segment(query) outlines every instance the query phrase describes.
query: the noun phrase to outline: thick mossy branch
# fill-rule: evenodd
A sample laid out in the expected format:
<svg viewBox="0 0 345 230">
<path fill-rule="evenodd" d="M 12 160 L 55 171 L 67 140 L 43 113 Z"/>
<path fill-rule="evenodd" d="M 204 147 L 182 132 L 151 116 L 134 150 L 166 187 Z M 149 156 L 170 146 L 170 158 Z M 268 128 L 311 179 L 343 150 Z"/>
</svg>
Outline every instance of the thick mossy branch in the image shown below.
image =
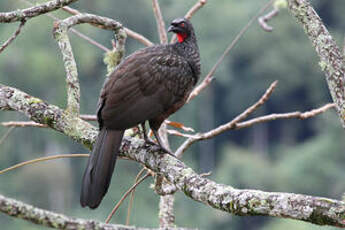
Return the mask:
<svg viewBox="0 0 345 230">
<path fill-rule="evenodd" d="M 109 62 L 108 69 L 114 69 L 114 66 L 118 64 L 121 60 L 124 55 L 124 46 L 126 38 L 126 34 L 123 28 L 122 24 L 112 19 L 91 14 L 77 14 L 77 15 L 69 17 L 56 23 L 54 26 L 54 36 L 57 41 L 62 54 L 66 73 L 67 91 L 67 107 L 66 111 L 69 113 L 79 115 L 80 88 L 79 83 L 76 63 L 74 58 L 72 48 L 68 36 L 68 29 L 75 25 L 86 23 L 93 25 L 102 29 L 110 30 L 114 31 L 116 37 L 118 42 L 118 47 L 114 47 L 112 54 L 112 62 Z"/>
<path fill-rule="evenodd" d="M 148 168 L 157 173 L 164 176 L 168 181 L 176 185 L 178 189 L 184 192 L 188 197 L 212 207 L 232 214 L 244 216 L 254 216 L 261 215 L 266 216 L 281 217 L 305 221 L 320 225 L 331 225 L 341 227 L 345 227 L 345 202 L 319 197 L 288 193 L 281 193 L 267 192 L 256 190 L 242 190 L 233 188 L 227 185 L 218 184 L 206 178 L 200 176 L 182 162 L 168 155 L 161 155 L 150 150 L 150 148 L 146 147 L 144 141 L 133 138 L 124 139 L 120 154 L 130 158 L 143 164 Z"/>
<path fill-rule="evenodd" d="M 82 120 L 78 117 L 67 112 L 54 105 L 50 105 L 42 100 L 38 98 L 33 97 L 17 89 L 11 87 L 5 86 L 0 84 L 0 110 L 14 110 L 25 114 L 29 118 L 34 121 L 38 123 L 47 125 L 52 128 L 56 130 L 65 134 L 75 140 L 83 144 L 90 149 L 92 148 L 92 143 L 95 138 L 97 134 L 97 129 L 91 125 L 87 122 Z"/>
<path fill-rule="evenodd" d="M 22 21 L 22 20 L 38 16 L 39 15 L 47 13 L 62 8 L 60 7 L 66 6 L 74 2 L 79 1 L 77 0 L 54 0 L 46 3 L 35 6 L 25 9 L 2 13 L 1 11 L 0 14 L 0 23 L 10 23 L 18 21 Z"/>
<path fill-rule="evenodd" d="M 8 215 L 30 221 L 30 222 L 41 225 L 57 229 L 65 229 L 94 230 L 94 229 L 101 230 L 157 230 L 159 229 L 139 228 L 133 226 L 129 226 L 108 224 L 101 223 L 93 220 L 88 220 L 76 218 L 72 218 L 64 215 L 41 209 L 32 206 L 19 201 L 14 200 L 0 195 L 0 212 L 4 213 Z M 189 230 L 184 228 L 167 228 L 167 230 Z"/>
<path fill-rule="evenodd" d="M 254 190 L 239 190 L 226 185 L 218 184 L 197 174 L 193 170 L 177 159 L 165 154 L 156 152 L 158 148 L 145 144 L 144 140 L 126 136 L 123 141 L 120 151 L 121 156 L 134 160 L 142 164 L 159 175 L 164 176 L 170 183 L 175 184 L 177 188 L 185 193 L 188 197 L 214 208 L 237 215 L 259 215 L 279 217 L 301 220 L 320 225 L 329 225 L 341 227 L 345 227 L 345 202 L 334 200 L 326 198 L 287 193 L 277 193 Z M 27 94 L 14 88 L 0 85 L 0 109 L 5 110 L 15 110 L 23 113 L 32 120 L 42 124 L 47 124 L 52 128 L 63 133 L 88 147 L 94 142 L 97 132 L 95 128 L 88 123 L 78 118 L 68 116 L 64 111 L 59 108 Z"/>
<path fill-rule="evenodd" d="M 292 14 L 303 27 L 308 37 L 312 43 L 320 59 L 319 63 L 322 70 L 325 73 L 330 92 L 333 100 L 337 106 L 337 111 L 343 126 L 345 129 L 345 94 L 344 90 L 345 84 L 345 67 L 344 58 L 341 51 L 323 23 L 321 19 L 315 11 L 308 0 L 288 0 L 289 9 Z"/>
<path fill-rule="evenodd" d="M 66 111 L 74 116 L 79 116 L 80 106 L 80 86 L 79 82 L 76 62 L 73 53 L 72 49 L 67 32 L 68 32 L 68 26 L 62 23 L 57 23 L 54 28 L 54 37 L 57 41 L 61 52 L 64 64 L 66 74 L 67 92 L 67 104 Z"/>
</svg>

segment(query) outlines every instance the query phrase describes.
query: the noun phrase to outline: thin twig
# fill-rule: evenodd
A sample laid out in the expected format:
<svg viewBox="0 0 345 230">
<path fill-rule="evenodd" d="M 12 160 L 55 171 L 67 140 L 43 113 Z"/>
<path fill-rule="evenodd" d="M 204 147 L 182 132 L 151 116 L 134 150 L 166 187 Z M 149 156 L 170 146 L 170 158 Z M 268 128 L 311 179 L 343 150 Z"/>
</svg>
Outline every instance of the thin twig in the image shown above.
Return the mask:
<svg viewBox="0 0 345 230">
<path fill-rule="evenodd" d="M 32 127 L 47 128 L 48 126 L 44 124 L 37 123 L 33 121 L 11 121 L 7 122 L 1 122 L 0 124 L 5 127 Z"/>
<path fill-rule="evenodd" d="M 16 127 L 10 127 L 2 137 L 0 140 L 0 145 L 4 142 L 15 128 Z"/>
<path fill-rule="evenodd" d="M 198 2 L 190 8 L 190 10 L 186 13 L 184 17 L 188 19 L 191 19 L 191 17 L 207 3 L 207 0 L 198 0 Z M 176 35 L 174 34 L 171 39 L 170 42 L 171 43 L 177 42 L 176 41 Z"/>
<path fill-rule="evenodd" d="M 189 138 L 190 137 L 194 137 L 194 135 L 190 134 L 183 133 L 176 130 L 174 130 L 168 129 L 167 131 L 169 135 L 173 135 L 183 137 Z"/>
<path fill-rule="evenodd" d="M 237 123 L 245 119 L 252 113 L 267 101 L 274 90 L 276 88 L 278 81 L 274 81 L 266 91 L 262 97 L 254 104 L 248 108 L 243 112 L 236 117 L 231 121 L 216 128 L 207 132 L 194 135 L 193 137 L 189 137 L 178 149 L 175 154 L 177 157 L 181 157 L 184 151 L 188 148 L 195 142 L 201 140 L 209 139 L 210 138 L 220 134 L 226 131 L 234 128 L 236 124 Z"/>
<path fill-rule="evenodd" d="M 97 116 L 96 115 L 82 114 L 81 113 L 80 118 L 86 121 L 97 121 Z"/>
<path fill-rule="evenodd" d="M 261 123 L 275 120 L 280 119 L 290 119 L 295 118 L 303 120 L 306 119 L 313 117 L 317 115 L 325 112 L 331 108 L 335 108 L 335 104 L 333 103 L 329 103 L 319 108 L 311 110 L 312 111 L 303 112 L 303 113 L 298 111 L 294 112 L 278 114 L 271 114 L 263 116 L 248 120 L 249 121 L 241 122 L 236 124 L 235 129 L 239 129 L 248 127 L 258 123 Z"/>
<path fill-rule="evenodd" d="M 6 173 L 7 172 L 18 168 L 23 166 L 40 162 L 45 161 L 57 159 L 66 158 L 84 157 L 89 157 L 89 154 L 64 154 L 60 155 L 57 155 L 45 157 L 38 158 L 31 160 L 30 160 L 23 162 L 17 164 L 2 170 L 0 170 L 0 174 Z"/>
<path fill-rule="evenodd" d="M 70 31 L 81 38 L 93 45 L 97 47 L 105 52 L 109 52 L 111 50 L 109 49 L 103 45 L 94 40 L 88 36 L 84 34 L 73 28 L 71 28 Z"/>
<path fill-rule="evenodd" d="M 325 112 L 331 108 L 335 108 L 335 104 L 331 103 L 325 105 L 319 108 L 309 111 L 301 113 L 300 111 L 287 113 L 277 114 L 272 114 L 259 117 L 252 119 L 247 121 L 241 122 L 243 120 L 247 117 L 266 101 L 274 88 L 271 89 L 272 85 L 261 98 L 259 101 L 231 121 L 225 124 L 207 132 L 194 135 L 188 138 L 179 148 L 175 153 L 177 157 L 181 157 L 184 151 L 191 146 L 194 142 L 211 138 L 224 132 L 230 130 L 246 128 L 255 124 L 265 122 L 271 121 L 279 119 L 291 119 L 296 118 L 301 120 L 310 118 Z"/>
<path fill-rule="evenodd" d="M 128 36 L 138 41 L 147 46 L 153 46 L 154 44 L 148 39 L 142 35 L 128 28 L 124 27 L 124 29 Z M 73 8 L 69 7 L 63 7 L 62 9 L 67 12 L 73 15 L 76 15 L 81 13 L 81 12 Z"/>
<path fill-rule="evenodd" d="M 263 30 L 267 32 L 272 32 L 274 28 L 266 23 L 274 17 L 277 16 L 279 12 L 279 8 L 278 7 L 274 7 L 270 12 L 265 15 L 262 16 L 258 18 L 259 25 L 261 26 Z"/>
<path fill-rule="evenodd" d="M 62 7 L 61 9 L 70 14 L 74 15 L 81 14 L 81 12 L 75 9 L 68 6 L 64 6 L 66 7 Z"/>
<path fill-rule="evenodd" d="M 5 127 L 34 127 L 43 128 L 47 128 L 50 126 L 43 124 L 42 124 L 32 121 L 11 121 L 7 122 L 1 122 L 0 125 L 4 126 Z M 96 115 L 93 115 L 84 114 L 80 115 L 80 118 L 86 121 L 97 121 L 97 119 Z"/>
<path fill-rule="evenodd" d="M 271 0 L 265 4 L 258 12 L 254 17 L 252 17 L 249 21 L 236 36 L 235 38 L 229 45 L 224 52 L 211 69 L 204 79 L 192 92 L 189 97 L 187 101 L 187 103 L 200 93 L 200 92 L 208 86 L 213 79 L 214 74 L 216 71 L 218 67 L 222 62 L 224 59 L 237 43 L 243 35 L 249 28 L 266 9 L 272 4 L 274 0 Z"/>
<path fill-rule="evenodd" d="M 116 205 L 110 214 L 105 221 L 105 223 L 109 223 L 110 220 L 125 199 L 131 192 L 133 190 L 142 182 L 152 174 L 148 173 L 139 180 L 128 190 L 127 191 L 122 197 L 118 203 Z"/>
<path fill-rule="evenodd" d="M 17 29 L 13 35 L 0 47 L 0 53 L 12 42 L 14 41 L 16 37 L 20 34 L 22 28 L 25 24 L 26 23 L 26 19 L 23 19 L 20 23 Z"/>
<path fill-rule="evenodd" d="M 131 210 L 133 205 L 135 190 L 134 188 L 133 191 L 131 191 L 130 199 L 127 211 L 126 225 L 129 225 L 130 221 Z M 137 175 L 135 179 L 134 183 L 137 183 L 142 174 L 146 171 L 146 168 L 142 168 Z"/>
<path fill-rule="evenodd" d="M 200 9 L 207 3 L 207 0 L 200 0 L 186 13 L 185 18 L 189 19 Z"/>
<path fill-rule="evenodd" d="M 159 34 L 161 44 L 166 44 L 167 42 L 167 33 L 165 28 L 165 24 L 163 18 L 158 1 L 159 0 L 152 0 L 153 11 L 154 13 L 157 25 L 157 30 Z"/>
<path fill-rule="evenodd" d="M 124 27 L 124 29 L 128 36 L 138 41 L 147 46 L 152 46 L 155 44 L 153 43 L 148 39 L 142 35 L 128 28 Z"/>
</svg>

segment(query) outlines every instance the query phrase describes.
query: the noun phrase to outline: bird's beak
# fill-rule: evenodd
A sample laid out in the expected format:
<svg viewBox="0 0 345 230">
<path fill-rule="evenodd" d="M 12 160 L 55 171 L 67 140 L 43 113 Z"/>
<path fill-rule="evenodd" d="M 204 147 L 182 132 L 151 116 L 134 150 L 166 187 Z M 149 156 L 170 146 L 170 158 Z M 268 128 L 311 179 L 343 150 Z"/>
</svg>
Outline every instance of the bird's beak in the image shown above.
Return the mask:
<svg viewBox="0 0 345 230">
<path fill-rule="evenodd" d="M 170 27 L 169 25 L 168 32 L 174 32 L 174 27 L 176 30 L 175 26 L 171 25 Z"/>
</svg>

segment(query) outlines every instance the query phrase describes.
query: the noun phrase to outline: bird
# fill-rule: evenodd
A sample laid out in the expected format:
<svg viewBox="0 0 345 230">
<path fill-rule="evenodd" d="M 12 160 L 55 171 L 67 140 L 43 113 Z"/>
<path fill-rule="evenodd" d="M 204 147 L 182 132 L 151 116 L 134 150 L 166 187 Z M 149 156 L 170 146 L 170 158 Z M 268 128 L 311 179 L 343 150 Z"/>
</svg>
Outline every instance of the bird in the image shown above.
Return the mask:
<svg viewBox="0 0 345 230">
<path fill-rule="evenodd" d="M 142 127 L 145 141 L 149 141 L 146 135 L 145 124 L 147 121 L 160 147 L 164 150 L 158 131 L 163 121 L 183 106 L 200 77 L 200 55 L 196 37 L 193 26 L 189 20 L 182 17 L 173 20 L 167 30 L 176 34 L 177 38 L 176 43 L 156 45 L 138 50 L 124 59 L 106 79 L 100 94 L 97 109 L 97 119 L 99 126 L 99 132 L 90 157 L 89 157 L 82 181 L 80 203 L 82 207 L 97 208 L 108 190 L 114 169 L 118 153 L 125 130 L 138 125 Z"/>
</svg>

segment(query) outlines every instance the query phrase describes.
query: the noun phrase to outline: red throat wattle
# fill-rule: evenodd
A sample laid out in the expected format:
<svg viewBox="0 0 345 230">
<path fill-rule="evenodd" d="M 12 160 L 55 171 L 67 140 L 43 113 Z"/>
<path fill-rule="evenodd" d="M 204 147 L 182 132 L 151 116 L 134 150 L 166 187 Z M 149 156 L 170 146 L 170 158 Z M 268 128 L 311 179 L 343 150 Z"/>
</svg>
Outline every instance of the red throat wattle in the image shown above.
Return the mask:
<svg viewBox="0 0 345 230">
<path fill-rule="evenodd" d="M 181 43 L 187 38 L 187 34 L 185 33 L 177 33 L 177 38 L 179 43 Z"/>
</svg>

